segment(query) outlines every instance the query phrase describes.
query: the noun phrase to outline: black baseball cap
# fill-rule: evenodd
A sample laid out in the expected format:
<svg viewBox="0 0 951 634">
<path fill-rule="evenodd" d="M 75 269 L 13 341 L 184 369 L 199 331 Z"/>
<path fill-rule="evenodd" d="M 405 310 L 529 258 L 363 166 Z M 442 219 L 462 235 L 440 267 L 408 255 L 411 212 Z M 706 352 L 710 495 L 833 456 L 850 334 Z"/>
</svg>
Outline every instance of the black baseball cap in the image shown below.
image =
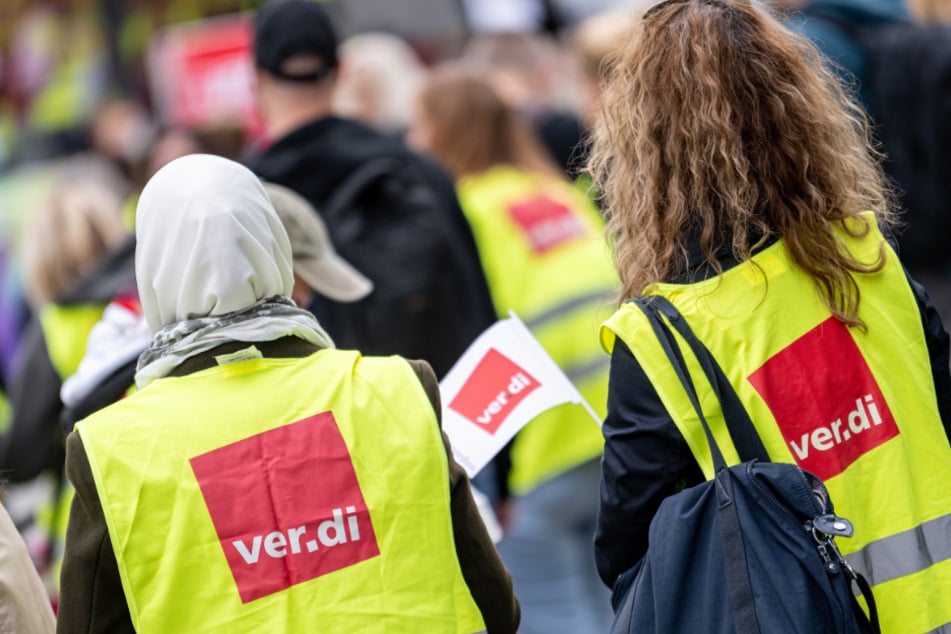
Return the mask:
<svg viewBox="0 0 951 634">
<path fill-rule="evenodd" d="M 338 39 L 330 18 L 325 9 L 313 0 L 271 0 L 260 9 L 255 19 L 254 30 L 254 57 L 257 66 L 272 75 L 289 81 L 310 82 L 317 81 L 327 76 L 336 69 L 338 61 L 337 55 Z M 283 66 L 288 59 L 298 55 L 319 57 L 322 63 L 316 70 L 308 69 L 304 72 L 290 71 Z"/>
</svg>

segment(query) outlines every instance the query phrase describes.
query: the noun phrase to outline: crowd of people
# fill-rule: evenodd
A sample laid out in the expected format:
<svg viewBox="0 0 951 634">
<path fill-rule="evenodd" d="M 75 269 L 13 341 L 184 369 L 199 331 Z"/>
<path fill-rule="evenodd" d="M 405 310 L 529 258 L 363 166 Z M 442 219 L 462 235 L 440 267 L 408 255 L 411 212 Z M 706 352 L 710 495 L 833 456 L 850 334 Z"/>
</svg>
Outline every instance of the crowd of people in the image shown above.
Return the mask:
<svg viewBox="0 0 951 634">
<path fill-rule="evenodd" d="M 452 55 L 428 56 L 391 33 L 363 33 L 343 40 L 333 12 L 314 0 L 181 3 L 198 17 L 250 9 L 257 127 L 164 125 L 135 87 L 84 112 L 45 96 L 19 103 L 87 119 L 82 137 L 23 134 L 0 160 L 28 169 L 34 157 L 66 152 L 40 182 L 38 203 L 22 213 L 22 233 L 2 236 L 5 292 L 0 293 L 0 498 L 0 631 L 43 632 L 319 631 L 591 633 L 611 631 L 613 604 L 639 574 L 652 521 L 665 498 L 712 478 L 715 470 L 698 416 L 634 298 L 654 297 L 672 304 L 715 360 L 723 380 L 695 382 L 716 442 L 737 457 L 718 400 L 729 389 L 747 411 L 770 458 L 818 474 L 856 535 L 838 544 L 849 565 L 869 579 L 883 633 L 951 631 L 951 352 L 942 316 L 951 308 L 951 259 L 933 245 L 951 196 L 943 114 L 951 116 L 948 85 L 926 81 L 945 59 L 951 73 L 951 27 L 942 4 L 832 0 L 769 5 L 737 0 L 622 2 L 559 33 L 508 32 L 474 35 Z M 514 311 L 603 422 L 568 404 L 549 409 L 520 430 L 483 471 L 471 477 L 454 459 L 439 383 L 478 335 Z M 911 49 L 931 65 L 914 84 L 887 83 L 864 28 L 887 36 L 892 57 Z M 900 108 L 916 113 L 915 126 L 898 127 L 891 114 Z M 161 4 L 144 3 L 124 30 Z"/>
</svg>

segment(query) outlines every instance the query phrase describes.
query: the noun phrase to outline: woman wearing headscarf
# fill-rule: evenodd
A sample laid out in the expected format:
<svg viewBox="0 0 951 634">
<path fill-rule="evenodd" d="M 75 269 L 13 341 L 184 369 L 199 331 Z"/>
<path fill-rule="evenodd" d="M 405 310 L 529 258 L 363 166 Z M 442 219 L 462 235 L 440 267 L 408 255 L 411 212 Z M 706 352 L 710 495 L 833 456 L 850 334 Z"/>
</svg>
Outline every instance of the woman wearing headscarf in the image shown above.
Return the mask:
<svg viewBox="0 0 951 634">
<path fill-rule="evenodd" d="M 666 298 L 707 348 L 750 415 L 771 461 L 794 463 L 824 479 L 838 514 L 854 522 L 855 536 L 838 543 L 847 560 L 872 583 L 883 632 L 945 631 L 951 624 L 951 470 L 948 336 L 924 290 L 907 277 L 887 236 L 894 218 L 861 110 L 840 88 L 810 43 L 784 29 L 761 5 L 737 0 L 665 0 L 646 11 L 611 70 L 604 94 L 591 165 L 605 200 L 625 300 L 641 295 Z M 612 359 L 596 553 L 602 578 L 609 586 L 648 549 L 648 527 L 664 497 L 714 476 L 701 424 L 641 310 L 625 302 L 602 329 L 602 340 Z M 717 441 L 730 465 L 738 462 L 713 385 L 697 369 L 692 378 Z"/>
<path fill-rule="evenodd" d="M 142 309 L 154 339 L 137 364 L 136 393 L 78 423 L 67 445 L 67 472 L 77 488 L 67 535 L 59 632 L 265 631 L 515 632 L 519 610 L 508 578 L 479 519 L 464 473 L 454 462 L 438 424 L 438 386 L 428 365 L 397 358 L 364 358 L 356 351 L 338 351 L 313 316 L 290 301 L 293 277 L 289 239 L 260 182 L 246 168 L 220 157 L 193 155 L 169 163 L 145 186 L 136 211 L 136 275 Z"/>
</svg>

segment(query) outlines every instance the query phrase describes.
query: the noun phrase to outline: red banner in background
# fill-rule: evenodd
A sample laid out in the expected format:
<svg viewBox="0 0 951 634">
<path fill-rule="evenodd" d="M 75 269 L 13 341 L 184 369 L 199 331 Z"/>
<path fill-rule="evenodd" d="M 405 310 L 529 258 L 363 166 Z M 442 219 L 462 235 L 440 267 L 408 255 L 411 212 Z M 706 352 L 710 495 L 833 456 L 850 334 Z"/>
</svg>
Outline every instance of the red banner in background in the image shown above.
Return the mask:
<svg viewBox="0 0 951 634">
<path fill-rule="evenodd" d="M 167 27 L 156 39 L 149 51 L 147 66 L 149 81 L 160 119 L 164 124 L 201 128 L 215 127 L 219 125 L 239 125 L 252 137 L 260 137 L 262 129 L 255 102 L 255 83 L 252 50 L 252 18 L 250 14 L 228 16 Z"/>
</svg>

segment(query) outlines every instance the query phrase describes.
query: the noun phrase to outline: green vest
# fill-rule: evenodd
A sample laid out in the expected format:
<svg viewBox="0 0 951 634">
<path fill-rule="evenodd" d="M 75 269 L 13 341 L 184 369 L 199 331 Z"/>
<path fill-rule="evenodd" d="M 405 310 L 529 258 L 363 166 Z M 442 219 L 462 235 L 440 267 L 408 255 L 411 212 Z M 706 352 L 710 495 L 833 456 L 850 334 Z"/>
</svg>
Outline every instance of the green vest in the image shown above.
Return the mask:
<svg viewBox="0 0 951 634">
<path fill-rule="evenodd" d="M 458 185 L 459 201 L 472 229 L 492 299 L 499 317 L 507 317 L 510 309 L 519 316 L 592 407 L 603 419 L 606 405 L 609 360 L 599 348 L 597 336 L 599 325 L 610 313 L 609 303 L 619 284 L 603 235 L 603 222 L 595 207 L 577 188 L 557 180 L 508 167 L 499 167 L 461 180 Z M 510 486 L 515 493 L 524 493 L 547 480 L 600 455 L 604 443 L 599 429 L 581 405 L 566 404 L 542 414 L 517 434 L 512 448 Z"/>
<path fill-rule="evenodd" d="M 722 368 L 751 417 L 772 460 L 797 464 L 824 479 L 838 513 L 855 523 L 855 536 L 837 542 L 850 563 L 872 583 L 883 632 L 926 632 L 951 623 L 951 450 L 941 422 L 920 313 L 901 265 L 870 217 L 872 229 L 863 239 L 840 234 L 845 245 L 860 261 L 872 263 L 884 247 L 888 260 L 881 272 L 854 275 L 862 297 L 858 314 L 867 326 L 867 333 L 836 321 L 822 302 L 811 277 L 794 264 L 782 241 L 719 276 L 692 285 L 654 284 L 644 294 L 664 296 L 673 303 Z M 631 349 L 709 480 L 714 474 L 702 428 L 683 389 L 640 310 L 626 303 L 605 324 L 601 341 L 610 352 L 617 336 Z M 706 415 L 729 465 L 739 463 L 714 392 L 692 355 L 684 354 Z M 678 336 L 681 350 L 690 350 Z"/>
<path fill-rule="evenodd" d="M 369 632 L 471 632 L 485 629 L 482 618 L 463 578 L 454 546 L 446 454 L 432 406 L 411 367 L 401 358 L 364 358 L 352 351 L 324 350 L 304 359 L 252 359 L 230 363 L 182 377 L 161 379 L 77 424 L 102 504 L 133 624 L 139 632 Z"/>
</svg>

